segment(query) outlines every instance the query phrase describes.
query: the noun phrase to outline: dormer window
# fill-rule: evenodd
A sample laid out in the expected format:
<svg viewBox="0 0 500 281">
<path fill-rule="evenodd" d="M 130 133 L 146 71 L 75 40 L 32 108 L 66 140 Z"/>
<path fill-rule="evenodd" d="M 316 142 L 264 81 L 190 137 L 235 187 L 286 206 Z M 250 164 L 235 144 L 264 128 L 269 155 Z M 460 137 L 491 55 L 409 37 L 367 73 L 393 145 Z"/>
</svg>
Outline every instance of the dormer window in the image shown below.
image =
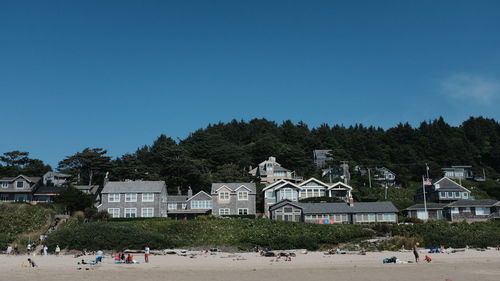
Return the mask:
<svg viewBox="0 0 500 281">
<path fill-rule="evenodd" d="M 248 192 L 246 191 L 239 191 L 238 194 L 237 198 L 239 199 L 237 200 L 248 200 Z"/>
<path fill-rule="evenodd" d="M 226 191 L 222 191 L 224 192 L 220 192 L 218 196 L 219 198 L 219 200 L 229 200 L 230 198 L 230 193 Z"/>
<path fill-rule="evenodd" d="M 8 182 L 2 182 L 1 184 L 2 188 L 8 188 L 9 184 Z"/>
</svg>

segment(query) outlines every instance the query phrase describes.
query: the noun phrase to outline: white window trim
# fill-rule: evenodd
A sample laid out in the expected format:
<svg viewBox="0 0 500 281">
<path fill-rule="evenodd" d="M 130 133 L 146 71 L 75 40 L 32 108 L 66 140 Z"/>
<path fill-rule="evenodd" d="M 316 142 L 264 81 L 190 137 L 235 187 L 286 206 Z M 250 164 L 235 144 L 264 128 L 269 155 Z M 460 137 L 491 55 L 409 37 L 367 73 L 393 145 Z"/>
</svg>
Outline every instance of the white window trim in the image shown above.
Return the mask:
<svg viewBox="0 0 500 281">
<path fill-rule="evenodd" d="M 249 209 L 247 208 L 238 208 L 238 215 L 248 215 L 249 213 Z M 240 210 L 246 210 L 246 214 L 240 214 Z"/>
<path fill-rule="evenodd" d="M 124 217 L 127 218 L 136 218 L 137 216 L 137 208 L 124 208 Z M 129 216 L 131 217 L 127 217 L 127 210 L 134 210 L 135 216 L 133 217 Z"/>
<path fill-rule="evenodd" d="M 249 197 L 249 192 L 247 191 L 238 191 L 237 196 L 238 201 L 248 201 Z M 240 193 L 244 193 L 246 194 L 246 198 L 242 198 L 240 197 Z"/>
<path fill-rule="evenodd" d="M 219 211 L 219 215 L 230 215 L 230 208 L 220 208 Z M 227 210 L 227 213 L 223 212 L 223 210 Z"/>
<path fill-rule="evenodd" d="M 137 193 L 125 193 L 125 201 L 123 202 L 137 202 Z M 127 195 L 136 195 L 131 197 L 133 198 L 131 199 L 127 199 Z"/>
<path fill-rule="evenodd" d="M 177 203 L 175 202 L 170 202 L 168 203 L 167 204 L 167 210 L 176 210 L 177 208 Z M 172 207 L 174 208 L 171 208 Z"/>
<path fill-rule="evenodd" d="M 142 199 L 141 197 L 142 202 L 154 202 L 154 200 L 155 194 L 151 192 L 147 192 L 149 193 L 142 193 Z M 144 195 L 146 194 L 148 194 L 152 195 L 152 199 L 148 200 L 150 199 L 146 200 Z"/>
<path fill-rule="evenodd" d="M 8 188 L 9 184 L 8 182 L 2 182 L 1 184 L 2 188 Z"/>
<path fill-rule="evenodd" d="M 25 183 L 24 181 L 16 181 L 16 186 L 15 184 L 16 189 L 24 189 Z M 22 187 L 18 187 L 18 183 L 20 182 L 24 185 Z"/>
<path fill-rule="evenodd" d="M 120 216 L 120 208 L 108 208 L 107 211 L 109 215 L 113 218 L 119 218 Z M 110 210 L 118 210 L 118 216 L 114 216 L 113 214 L 115 213 Z"/>
<path fill-rule="evenodd" d="M 230 199 L 230 192 L 226 191 L 221 191 L 223 192 L 219 192 L 218 197 L 219 200 L 222 201 L 229 201 Z M 227 194 L 227 198 L 223 198 L 222 194 L 223 196 L 223 194 Z"/>
<path fill-rule="evenodd" d="M 141 208 L 141 217 L 154 217 L 154 208 L 148 207 L 150 208 Z M 144 216 L 145 210 L 151 210 L 151 216 Z"/>
<path fill-rule="evenodd" d="M 120 202 L 121 198 L 121 194 L 119 193 L 109 193 L 108 196 L 108 202 L 111 203 L 115 203 Z M 113 195 L 113 199 L 114 195 L 118 195 L 118 199 L 116 200 L 114 199 L 113 200 L 112 202 L 110 199 L 111 197 L 109 196 Z"/>
</svg>

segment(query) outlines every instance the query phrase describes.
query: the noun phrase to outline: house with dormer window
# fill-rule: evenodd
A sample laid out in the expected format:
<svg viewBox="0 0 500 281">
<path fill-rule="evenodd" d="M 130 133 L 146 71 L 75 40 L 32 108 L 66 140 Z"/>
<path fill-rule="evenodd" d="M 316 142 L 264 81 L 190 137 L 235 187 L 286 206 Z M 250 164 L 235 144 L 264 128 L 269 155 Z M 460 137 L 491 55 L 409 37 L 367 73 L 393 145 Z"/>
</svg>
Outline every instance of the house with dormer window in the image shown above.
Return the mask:
<svg viewBox="0 0 500 281">
<path fill-rule="evenodd" d="M 425 186 L 425 197 L 426 201 L 431 202 L 444 203 L 448 203 L 453 201 L 462 200 L 475 199 L 471 197 L 471 191 L 464 187 L 458 183 L 447 177 L 444 177 L 439 180 L 434 183 L 435 184 Z M 418 189 L 415 197 L 415 201 L 422 202 L 424 201 L 424 197 L 422 189 Z"/>
<path fill-rule="evenodd" d="M 212 209 L 212 196 L 204 191 L 200 191 L 194 195 L 190 187 L 186 195 L 169 195 L 167 199 L 167 211 L 168 217 L 178 220 L 181 219 L 192 219 L 197 217 L 201 215 L 207 215 L 211 213 Z"/>
<path fill-rule="evenodd" d="M 40 177 L 31 177 L 21 175 L 11 178 L 4 178 L 0 179 L 0 201 L 30 202 L 33 200 L 33 193 L 42 185 Z"/>
<path fill-rule="evenodd" d="M 212 215 L 256 215 L 256 187 L 255 183 L 213 183 L 211 188 L 212 204 Z"/>
</svg>

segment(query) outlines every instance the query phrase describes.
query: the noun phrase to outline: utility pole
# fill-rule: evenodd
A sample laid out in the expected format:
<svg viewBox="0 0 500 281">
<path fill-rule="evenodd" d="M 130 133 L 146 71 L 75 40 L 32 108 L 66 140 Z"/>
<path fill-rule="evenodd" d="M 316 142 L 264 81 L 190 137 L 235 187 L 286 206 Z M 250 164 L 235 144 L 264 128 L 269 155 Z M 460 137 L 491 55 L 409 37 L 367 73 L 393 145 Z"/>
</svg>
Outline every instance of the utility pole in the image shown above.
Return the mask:
<svg viewBox="0 0 500 281">
<path fill-rule="evenodd" d="M 388 186 L 386 181 L 385 186 L 385 197 L 384 195 L 385 200 L 387 200 Z"/>
<path fill-rule="evenodd" d="M 485 169 L 484 168 L 482 169 L 483 173 L 483 179 L 486 181 Z"/>
<path fill-rule="evenodd" d="M 426 162 L 425 166 L 426 164 L 426 171 L 427 179 L 429 179 L 429 168 Z"/>
</svg>

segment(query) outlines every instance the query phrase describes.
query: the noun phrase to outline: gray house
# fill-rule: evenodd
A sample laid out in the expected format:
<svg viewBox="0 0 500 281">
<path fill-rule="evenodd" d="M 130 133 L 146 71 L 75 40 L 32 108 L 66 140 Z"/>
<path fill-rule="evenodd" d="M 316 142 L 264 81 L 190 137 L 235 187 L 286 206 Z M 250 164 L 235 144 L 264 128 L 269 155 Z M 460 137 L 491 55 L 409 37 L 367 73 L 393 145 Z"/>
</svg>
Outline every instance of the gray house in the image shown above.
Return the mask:
<svg viewBox="0 0 500 281">
<path fill-rule="evenodd" d="M 211 188 L 212 204 L 212 214 L 217 215 L 256 215 L 256 187 L 254 183 L 213 183 Z"/>
<path fill-rule="evenodd" d="M 407 217 L 420 219 L 424 220 L 429 219 L 440 219 L 454 222 L 457 221 L 468 221 L 466 222 L 482 221 L 499 218 L 498 207 L 500 202 L 496 200 L 484 199 L 486 200 L 459 200 L 449 203 L 427 203 L 427 211 L 428 215 L 426 215 L 424 205 L 422 204 L 417 204 L 407 208 L 403 211 Z"/>
<path fill-rule="evenodd" d="M 471 191 L 454 181 L 447 177 L 444 177 L 439 180 L 434 183 L 435 184 L 425 186 L 426 197 L 426 201 L 431 202 L 447 203 L 459 200 L 466 199 L 474 199 L 471 196 Z M 421 188 L 419 188 L 415 196 L 415 201 L 423 202 L 424 198 L 423 193 Z"/>
<path fill-rule="evenodd" d="M 212 196 L 203 191 L 198 192 L 197 194 L 193 195 L 190 188 L 187 195 L 174 195 L 168 196 L 167 201 L 167 213 L 168 217 L 178 220 L 181 219 L 191 219 L 195 218 L 200 215 L 207 215 L 211 213 L 212 209 Z"/>
<path fill-rule="evenodd" d="M 398 209 L 390 202 L 373 202 L 339 203 L 308 203 L 296 202 L 289 200 L 284 200 L 275 204 L 270 207 L 270 219 L 277 220 L 326 224 L 338 223 L 351 224 L 385 222 L 390 223 L 397 223 L 397 219 Z"/>
<path fill-rule="evenodd" d="M 41 184 L 41 177 L 29 177 L 22 175 L 12 178 L 4 178 L 0 179 L 0 201 L 8 201 L 25 202 L 29 202 L 33 200 L 33 194 Z"/>
<path fill-rule="evenodd" d="M 43 185 L 48 186 L 61 186 L 65 184 L 70 177 L 71 179 L 71 175 L 52 171 L 49 171 L 43 175 Z"/>
<path fill-rule="evenodd" d="M 167 191 L 165 181 L 122 181 L 120 182 L 107 182 L 104 187 L 101 193 L 101 203 L 98 207 L 99 212 L 105 210 L 114 218 L 154 217 L 167 217 Z"/>
</svg>

